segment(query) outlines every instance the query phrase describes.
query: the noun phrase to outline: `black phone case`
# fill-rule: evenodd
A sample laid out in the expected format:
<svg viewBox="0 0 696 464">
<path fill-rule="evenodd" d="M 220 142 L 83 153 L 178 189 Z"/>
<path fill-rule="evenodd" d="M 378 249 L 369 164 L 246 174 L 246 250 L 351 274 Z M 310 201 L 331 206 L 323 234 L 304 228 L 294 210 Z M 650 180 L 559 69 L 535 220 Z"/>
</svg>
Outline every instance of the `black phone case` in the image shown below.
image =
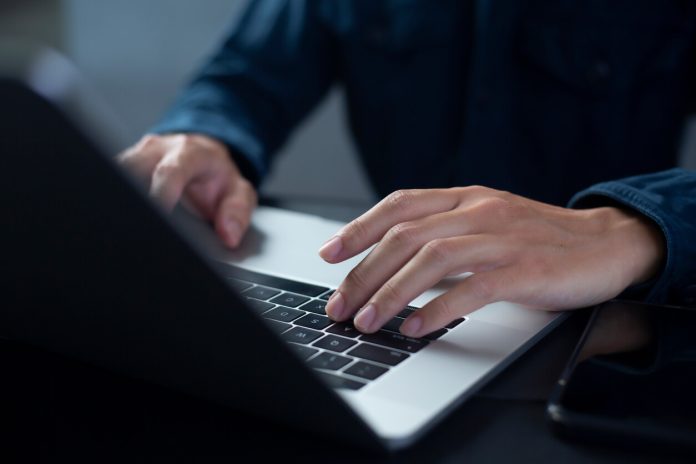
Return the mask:
<svg viewBox="0 0 696 464">
<path fill-rule="evenodd" d="M 547 420 L 552 430 L 562 439 L 578 440 L 590 444 L 658 452 L 662 454 L 696 455 L 696 435 L 691 431 L 669 427 L 657 427 L 651 424 L 624 421 L 590 414 L 585 414 L 566 408 L 563 403 L 563 396 L 569 384 L 580 353 L 589 335 L 601 309 L 604 305 L 618 302 L 618 300 L 613 300 L 595 308 L 580 339 L 548 400 L 546 411 Z M 635 302 L 625 302 L 620 303 L 658 308 L 658 306 Z"/>
</svg>

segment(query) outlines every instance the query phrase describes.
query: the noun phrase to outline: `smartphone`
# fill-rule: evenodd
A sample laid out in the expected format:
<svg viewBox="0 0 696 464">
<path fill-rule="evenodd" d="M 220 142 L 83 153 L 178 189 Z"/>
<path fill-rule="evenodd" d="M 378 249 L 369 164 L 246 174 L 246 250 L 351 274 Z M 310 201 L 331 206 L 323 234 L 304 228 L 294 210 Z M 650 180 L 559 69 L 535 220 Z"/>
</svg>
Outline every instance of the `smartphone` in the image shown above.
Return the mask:
<svg viewBox="0 0 696 464">
<path fill-rule="evenodd" d="M 696 310 L 682 307 L 650 305 L 627 301 L 614 300 L 595 307 L 580 340 L 549 399 L 547 406 L 547 417 L 554 431 L 563 437 L 636 449 L 648 448 L 661 451 L 696 453 Z"/>
</svg>

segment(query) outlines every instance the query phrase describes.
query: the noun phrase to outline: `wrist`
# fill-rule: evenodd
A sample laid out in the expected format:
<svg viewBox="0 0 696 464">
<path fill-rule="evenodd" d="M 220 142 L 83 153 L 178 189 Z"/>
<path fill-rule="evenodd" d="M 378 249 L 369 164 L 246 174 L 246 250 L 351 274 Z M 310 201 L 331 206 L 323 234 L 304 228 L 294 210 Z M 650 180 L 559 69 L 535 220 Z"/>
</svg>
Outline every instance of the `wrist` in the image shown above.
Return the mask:
<svg viewBox="0 0 696 464">
<path fill-rule="evenodd" d="M 663 233 L 655 223 L 645 216 L 630 209 L 615 206 L 598 209 L 606 209 L 610 219 L 610 227 L 616 237 L 615 241 L 620 258 L 625 265 L 627 287 L 644 283 L 655 277 L 663 266 L 666 253 L 666 246 Z"/>
</svg>

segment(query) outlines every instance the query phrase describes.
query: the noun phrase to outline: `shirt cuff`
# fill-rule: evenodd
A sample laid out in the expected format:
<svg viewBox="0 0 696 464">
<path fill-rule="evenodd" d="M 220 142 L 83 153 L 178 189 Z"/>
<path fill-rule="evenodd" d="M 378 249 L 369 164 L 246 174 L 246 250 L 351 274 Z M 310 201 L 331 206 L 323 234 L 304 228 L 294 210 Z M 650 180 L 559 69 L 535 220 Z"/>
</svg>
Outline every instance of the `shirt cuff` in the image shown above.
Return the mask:
<svg viewBox="0 0 696 464">
<path fill-rule="evenodd" d="M 660 213 L 661 208 L 640 190 L 618 181 L 612 181 L 595 185 L 574 195 L 568 203 L 568 208 L 587 208 L 603 206 L 617 203 L 633 210 L 652 220 L 662 231 L 666 247 L 666 258 L 661 272 L 657 274 L 654 278 L 647 282 L 630 287 L 622 294 L 622 298 L 630 298 L 634 295 L 641 295 L 640 299 L 648 302 L 663 303 L 668 300 L 671 277 L 675 271 L 677 255 L 674 228 Z"/>
</svg>

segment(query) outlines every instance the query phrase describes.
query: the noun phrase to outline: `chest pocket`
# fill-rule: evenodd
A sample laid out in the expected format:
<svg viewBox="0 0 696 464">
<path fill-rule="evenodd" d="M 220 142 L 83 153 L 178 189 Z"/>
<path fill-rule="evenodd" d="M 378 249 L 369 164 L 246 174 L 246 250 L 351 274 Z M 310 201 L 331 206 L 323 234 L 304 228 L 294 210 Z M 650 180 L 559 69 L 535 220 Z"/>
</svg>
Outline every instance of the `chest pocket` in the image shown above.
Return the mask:
<svg viewBox="0 0 696 464">
<path fill-rule="evenodd" d="M 531 0 L 523 14 L 517 42 L 519 57 L 549 79 L 573 91 L 601 96 L 612 88 L 612 83 L 627 88 L 665 78 L 680 72 L 692 48 L 692 40 L 694 9 L 693 2 L 674 0 L 577 0 Z"/>
</svg>

